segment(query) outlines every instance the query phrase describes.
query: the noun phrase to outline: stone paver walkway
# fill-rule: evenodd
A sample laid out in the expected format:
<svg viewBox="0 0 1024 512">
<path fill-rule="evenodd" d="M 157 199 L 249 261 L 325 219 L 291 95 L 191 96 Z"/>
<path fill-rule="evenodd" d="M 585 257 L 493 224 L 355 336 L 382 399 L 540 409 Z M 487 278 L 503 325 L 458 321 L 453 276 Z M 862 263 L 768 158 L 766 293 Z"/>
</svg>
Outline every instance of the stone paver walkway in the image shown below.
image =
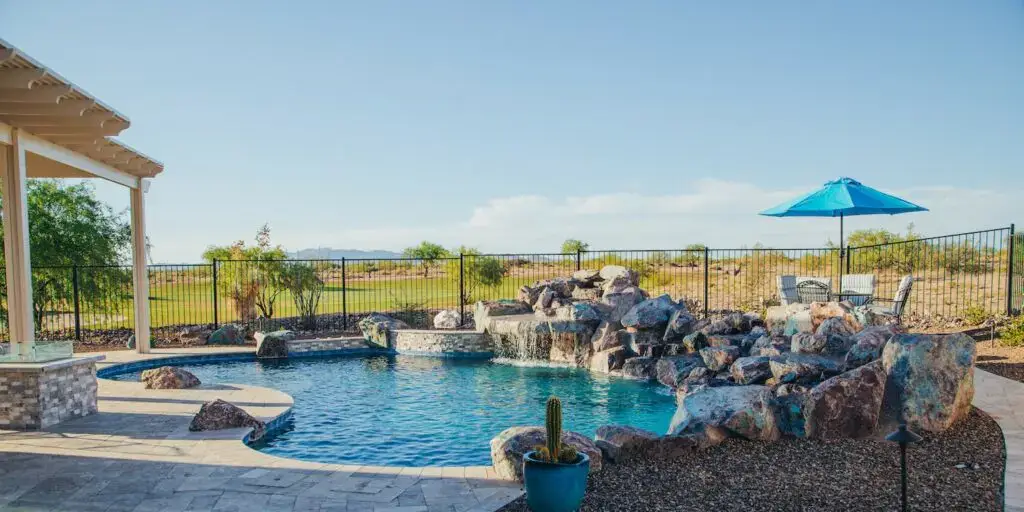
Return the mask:
<svg viewBox="0 0 1024 512">
<path fill-rule="evenodd" d="M 975 406 L 984 411 L 997 421 L 1003 433 L 1006 451 L 1006 463 L 1004 479 L 1004 502 L 1006 512 L 1024 512 L 1024 384 L 976 368 L 975 373 L 975 396 L 973 402 Z"/>
<path fill-rule="evenodd" d="M 99 380 L 99 413 L 38 432 L 0 431 L 0 510 L 135 511 L 410 511 L 494 511 L 521 494 L 520 485 L 500 479 L 487 467 L 405 468 L 311 463 L 271 456 L 251 449 L 240 442 L 246 429 L 193 433 L 186 428 L 192 416 L 204 402 L 220 397 L 267 421 L 291 408 L 292 397 L 271 389 L 238 385 L 208 386 L 190 390 L 145 390 L 140 383 Z M 164 349 L 145 356 L 126 351 L 109 352 L 101 366 L 138 359 L 253 349 L 212 349 Z"/>
</svg>

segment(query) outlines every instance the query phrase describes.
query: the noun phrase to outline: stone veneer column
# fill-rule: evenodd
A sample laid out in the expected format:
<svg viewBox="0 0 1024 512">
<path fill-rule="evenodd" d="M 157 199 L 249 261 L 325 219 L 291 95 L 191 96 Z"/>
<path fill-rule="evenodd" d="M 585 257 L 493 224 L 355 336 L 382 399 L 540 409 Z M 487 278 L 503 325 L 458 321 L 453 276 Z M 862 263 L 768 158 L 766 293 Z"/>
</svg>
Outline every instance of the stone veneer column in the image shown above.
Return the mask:
<svg viewBox="0 0 1024 512">
<path fill-rule="evenodd" d="M 95 359 L 75 359 L 35 364 L 0 364 L 0 429 L 36 430 L 48 427 L 67 420 L 92 414 L 97 411 L 97 381 Z"/>
</svg>

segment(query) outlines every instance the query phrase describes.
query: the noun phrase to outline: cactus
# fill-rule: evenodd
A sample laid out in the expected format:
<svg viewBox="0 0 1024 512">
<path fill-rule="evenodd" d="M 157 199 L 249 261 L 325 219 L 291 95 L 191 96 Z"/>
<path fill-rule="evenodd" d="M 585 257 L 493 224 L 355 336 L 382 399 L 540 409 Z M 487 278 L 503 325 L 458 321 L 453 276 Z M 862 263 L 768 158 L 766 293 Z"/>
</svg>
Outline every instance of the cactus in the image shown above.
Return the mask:
<svg viewBox="0 0 1024 512">
<path fill-rule="evenodd" d="M 534 451 L 534 458 L 541 461 L 548 462 L 553 462 L 547 447 L 545 446 L 536 446 L 533 451 Z"/>
<path fill-rule="evenodd" d="M 576 463 L 578 458 L 578 452 L 575 448 L 570 445 L 564 445 L 562 448 L 558 458 L 560 463 L 571 464 Z"/>
<path fill-rule="evenodd" d="M 562 427 L 562 420 L 561 403 L 558 398 L 553 396 L 548 399 L 546 406 L 546 422 L 545 420 L 547 449 L 552 461 L 556 462 L 561 453 L 562 447 L 561 441 Z"/>
</svg>

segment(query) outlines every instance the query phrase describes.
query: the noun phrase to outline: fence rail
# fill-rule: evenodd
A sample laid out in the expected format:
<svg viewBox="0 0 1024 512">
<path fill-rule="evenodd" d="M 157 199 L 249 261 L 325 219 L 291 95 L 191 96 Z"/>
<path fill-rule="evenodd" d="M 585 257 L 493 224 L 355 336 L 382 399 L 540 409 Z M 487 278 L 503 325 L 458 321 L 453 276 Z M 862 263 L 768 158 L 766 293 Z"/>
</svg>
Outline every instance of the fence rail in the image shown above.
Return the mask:
<svg viewBox="0 0 1024 512">
<path fill-rule="evenodd" d="M 914 275 L 915 285 L 906 311 L 911 315 L 955 317 L 1020 313 L 1024 297 L 1024 235 L 1011 227 L 861 247 L 788 249 L 764 248 L 717 249 L 703 248 L 652 250 L 597 250 L 573 253 L 469 254 L 431 260 L 413 259 L 216 260 L 209 264 L 155 265 L 149 266 L 151 323 L 158 338 L 195 326 L 213 327 L 230 323 L 320 331 L 350 331 L 361 316 L 376 311 L 393 313 L 413 324 L 427 324 L 431 311 L 454 309 L 466 318 L 474 301 L 516 297 L 521 285 L 612 264 L 627 266 L 640 274 L 640 286 L 654 295 L 667 293 L 676 298 L 687 298 L 695 310 L 706 315 L 722 310 L 756 310 L 777 303 L 777 275 L 815 276 L 828 279 L 837 290 L 846 274 L 875 274 L 877 281 L 876 296 L 891 297 L 903 275 Z M 134 327 L 131 267 L 126 265 L 34 266 L 33 270 L 34 314 L 40 338 L 106 339 L 129 336 Z M 0 338 L 7 336 L 5 293 L 0 293 Z"/>
</svg>

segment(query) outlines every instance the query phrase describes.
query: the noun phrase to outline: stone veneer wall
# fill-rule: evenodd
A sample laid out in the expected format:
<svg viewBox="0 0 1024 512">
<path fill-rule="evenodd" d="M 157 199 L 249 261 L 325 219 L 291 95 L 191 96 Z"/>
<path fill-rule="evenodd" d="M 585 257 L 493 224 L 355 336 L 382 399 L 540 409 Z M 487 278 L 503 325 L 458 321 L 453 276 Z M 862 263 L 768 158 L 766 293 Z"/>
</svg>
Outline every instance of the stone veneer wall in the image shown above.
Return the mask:
<svg viewBox="0 0 1024 512">
<path fill-rule="evenodd" d="M 20 429 L 24 430 L 45 428 L 63 421 L 92 414 L 97 411 L 97 385 L 95 360 L 85 360 L 62 365 L 40 365 L 36 367 L 0 366 L 0 428 Z"/>
<path fill-rule="evenodd" d="M 404 352 L 417 353 L 485 353 L 493 351 L 493 345 L 489 336 L 475 331 L 457 330 L 416 330 L 405 329 L 395 331 L 395 350 L 400 353 Z"/>
<path fill-rule="evenodd" d="M 299 354 L 311 352 L 319 352 L 352 349 L 368 349 L 366 342 L 362 338 L 356 337 L 348 337 L 346 338 L 316 339 L 300 340 L 292 340 L 287 342 L 289 354 Z"/>
</svg>

